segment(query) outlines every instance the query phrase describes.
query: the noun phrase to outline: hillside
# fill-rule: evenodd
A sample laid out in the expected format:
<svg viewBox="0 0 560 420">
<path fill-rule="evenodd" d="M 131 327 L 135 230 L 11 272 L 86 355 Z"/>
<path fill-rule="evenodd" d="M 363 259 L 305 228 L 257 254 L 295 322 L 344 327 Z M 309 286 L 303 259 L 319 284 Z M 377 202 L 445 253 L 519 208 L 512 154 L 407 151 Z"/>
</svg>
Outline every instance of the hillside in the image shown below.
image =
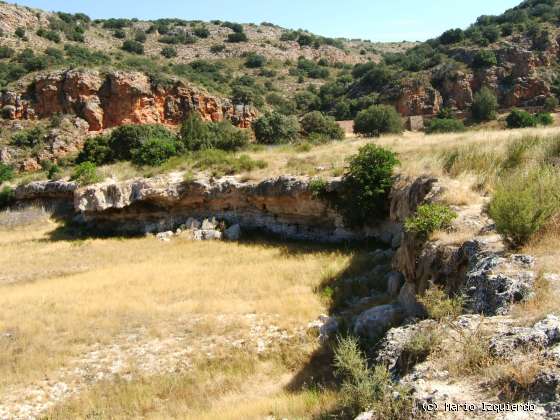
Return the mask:
<svg viewBox="0 0 560 420">
<path fill-rule="evenodd" d="M 355 66 L 351 75 L 340 76 L 336 82 L 323 86 L 321 90 L 321 109 L 341 119 L 353 118 L 364 102 L 380 102 L 394 104 L 403 116 L 422 115 L 434 116 L 443 108 L 448 108 L 460 115 L 470 110 L 475 92 L 486 86 L 497 96 L 499 103 L 503 108 L 543 106 L 546 98 L 558 94 L 557 78 L 560 1 L 528 0 L 498 16 L 482 16 L 465 30 L 459 28 L 447 30 L 439 37 L 418 45 L 402 53 L 384 55 L 383 62 L 376 64 L 372 62 Z M 335 102 L 329 97 L 329 93 L 339 96 Z"/>
<path fill-rule="evenodd" d="M 298 75 L 288 74 L 289 65 L 283 65 L 287 60 L 296 63 L 300 57 L 316 62 L 322 59 L 326 65 L 341 67 L 371 60 L 379 61 L 383 52 L 396 52 L 404 50 L 413 44 L 401 43 L 376 43 L 327 38 L 302 31 L 292 31 L 267 23 L 257 25 L 215 21 L 210 22 L 190 21 L 179 19 L 162 19 L 155 21 L 143 21 L 125 19 L 93 20 L 82 14 L 51 13 L 1 2 L 0 7 L 0 29 L 2 33 L 2 59 L 10 58 L 15 67 L 11 69 L 4 60 L 0 73 L 0 84 L 13 83 L 25 72 L 72 66 L 101 67 L 113 66 L 168 74 L 185 78 L 227 94 L 227 80 L 241 73 L 259 76 L 260 68 L 251 69 L 241 65 L 248 53 L 262 56 L 271 61 L 270 66 L 279 74 L 262 76 L 271 81 L 280 80 L 281 88 L 295 84 Z M 217 64 L 209 70 L 185 64 L 207 60 Z M 27 49 L 35 53 L 34 59 L 17 56 Z M 130 54 L 121 49 L 128 40 Z M 199 74 L 213 72 L 220 74 Z"/>
</svg>

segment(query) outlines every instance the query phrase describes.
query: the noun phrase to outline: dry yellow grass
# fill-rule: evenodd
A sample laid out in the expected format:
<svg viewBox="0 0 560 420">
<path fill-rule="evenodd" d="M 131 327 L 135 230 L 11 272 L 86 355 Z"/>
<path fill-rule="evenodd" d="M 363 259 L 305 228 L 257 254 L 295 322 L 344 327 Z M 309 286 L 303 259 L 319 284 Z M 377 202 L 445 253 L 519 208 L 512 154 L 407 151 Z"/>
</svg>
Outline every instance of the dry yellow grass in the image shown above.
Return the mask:
<svg viewBox="0 0 560 420">
<path fill-rule="evenodd" d="M 158 242 L 155 238 L 66 240 L 51 240 L 53 233 L 60 226 L 54 222 L 1 230 L 0 235 L 0 307 L 0 332 L 10 339 L 0 339 L 0 394 L 44 378 L 55 378 L 58 371 L 91 350 L 93 346 L 109 346 L 124 335 L 141 330 L 149 337 L 164 338 L 188 329 L 189 337 L 232 336 L 249 328 L 242 316 L 254 314 L 255 318 L 272 319 L 277 327 L 293 332 L 326 311 L 325 302 L 313 292 L 320 283 L 324 273 L 340 272 L 346 268 L 352 258 L 350 253 L 301 245 L 281 245 L 266 243 L 193 242 L 177 239 L 169 243 Z M 295 347 L 286 356 L 295 366 L 315 347 L 304 343 Z M 268 381 L 276 383 L 292 370 L 281 362 Z M 279 401 L 292 399 L 290 395 L 282 394 Z M 215 322 L 216 317 L 225 317 L 226 323 Z M 194 317 L 202 320 L 196 323 L 188 323 Z M 241 391 L 240 400 L 247 399 Z M 264 397 L 273 398 L 273 393 Z"/>
<path fill-rule="evenodd" d="M 406 174 L 417 175 L 425 173 L 437 175 L 442 175 L 442 170 L 440 156 L 442 152 L 464 145 L 474 145 L 479 150 L 503 151 L 508 143 L 524 136 L 546 136 L 560 133 L 560 127 L 551 128 L 534 128 L 510 130 L 491 130 L 469 131 L 462 133 L 457 133 L 429 135 L 419 132 L 406 132 L 402 135 L 388 135 L 375 139 L 355 137 L 349 137 L 345 140 L 312 147 L 309 151 L 301 151 L 296 147 L 289 146 L 271 147 L 259 151 L 248 153 L 252 158 L 263 160 L 269 164 L 265 169 L 253 171 L 250 175 L 255 179 L 286 174 L 301 175 L 306 174 L 327 176 L 332 175 L 340 175 L 349 157 L 356 153 L 360 147 L 371 142 L 390 149 L 397 153 L 402 163 L 400 171 Z"/>
</svg>

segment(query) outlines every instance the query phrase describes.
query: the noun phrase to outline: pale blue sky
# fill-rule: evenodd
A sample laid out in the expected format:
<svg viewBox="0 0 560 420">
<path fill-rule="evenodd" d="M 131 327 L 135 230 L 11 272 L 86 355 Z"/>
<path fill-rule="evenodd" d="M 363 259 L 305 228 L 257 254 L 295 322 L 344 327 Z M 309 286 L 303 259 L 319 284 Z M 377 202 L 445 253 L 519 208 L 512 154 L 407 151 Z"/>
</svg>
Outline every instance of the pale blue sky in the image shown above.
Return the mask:
<svg viewBox="0 0 560 420">
<path fill-rule="evenodd" d="M 127 0 L 21 0 L 17 3 L 47 10 L 73 12 L 83 12 L 94 18 L 125 17 L 144 19 L 152 19 L 166 17 L 175 17 L 190 20 L 198 19 L 205 20 L 219 19 L 245 23 L 267 21 L 289 28 L 297 29 L 302 28 L 325 36 L 369 39 L 373 41 L 381 41 L 424 40 L 439 35 L 442 31 L 454 27 L 466 27 L 482 14 L 498 14 L 520 3 L 522 0 L 472 0 L 466 1 L 444 0 L 304 0 L 245 0 L 241 1 L 221 0 L 153 0 L 149 1 Z"/>
</svg>

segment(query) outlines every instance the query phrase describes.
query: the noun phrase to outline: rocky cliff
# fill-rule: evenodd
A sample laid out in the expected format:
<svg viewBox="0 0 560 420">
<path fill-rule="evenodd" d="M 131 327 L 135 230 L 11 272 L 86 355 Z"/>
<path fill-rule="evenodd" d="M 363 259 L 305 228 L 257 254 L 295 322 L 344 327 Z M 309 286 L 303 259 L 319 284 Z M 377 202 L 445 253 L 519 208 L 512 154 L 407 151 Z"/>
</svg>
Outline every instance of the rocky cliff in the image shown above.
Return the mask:
<svg viewBox="0 0 560 420">
<path fill-rule="evenodd" d="M 229 224 L 239 224 L 243 229 L 260 230 L 289 238 L 333 242 L 374 237 L 396 247 L 400 240 L 402 219 L 415 210 L 418 204 L 431 190 L 432 178 L 421 178 L 415 182 L 403 179 L 396 182 L 391 195 L 391 218 L 381 222 L 376 226 L 358 230 L 346 229 L 342 217 L 325 202 L 316 197 L 310 189 L 310 177 L 292 177 L 286 176 L 255 182 L 242 182 L 233 176 L 216 179 L 201 178 L 185 181 L 181 172 L 147 179 L 137 179 L 119 182 L 112 180 L 80 188 L 75 184 L 62 181 L 33 182 L 17 188 L 16 195 L 19 202 L 51 201 L 55 198 L 73 202 L 73 208 L 83 222 L 99 228 L 122 232 L 136 233 L 161 232 L 176 228 L 190 218 L 214 218 L 225 221 Z M 334 192 L 341 187 L 340 179 L 334 178 L 327 183 L 327 191 Z"/>
<path fill-rule="evenodd" d="M 431 69 L 402 80 L 398 90 L 389 94 L 400 113 L 404 116 L 423 115 L 436 115 L 443 106 L 458 111 L 468 111 L 473 101 L 474 93 L 484 86 L 489 88 L 496 94 L 499 104 L 505 108 L 516 107 L 538 107 L 543 105 L 546 98 L 552 96 L 551 87 L 554 77 L 553 67 L 557 65 L 559 46 L 557 39 L 551 39 L 545 51 L 534 50 L 525 39 L 519 39 L 498 45 L 491 49 L 497 59 L 497 65 L 481 68 L 472 68 L 478 49 L 453 48 L 446 52 L 450 57 L 471 67 L 464 67 L 442 64 Z"/>
<path fill-rule="evenodd" d="M 96 131 L 124 124 L 150 124 L 155 123 L 175 125 L 180 124 L 189 112 L 198 112 L 204 120 L 210 121 L 231 120 L 237 127 L 248 128 L 256 115 L 252 107 L 241 105 L 234 105 L 231 101 L 213 96 L 182 82 L 176 81 L 169 85 L 155 84 L 145 73 L 117 71 L 104 73 L 93 70 L 66 70 L 38 75 L 26 94 L 10 91 L 0 94 L 0 107 L 9 119 L 26 119 L 45 118 L 57 113 L 74 114 L 88 122 L 90 131 Z"/>
</svg>

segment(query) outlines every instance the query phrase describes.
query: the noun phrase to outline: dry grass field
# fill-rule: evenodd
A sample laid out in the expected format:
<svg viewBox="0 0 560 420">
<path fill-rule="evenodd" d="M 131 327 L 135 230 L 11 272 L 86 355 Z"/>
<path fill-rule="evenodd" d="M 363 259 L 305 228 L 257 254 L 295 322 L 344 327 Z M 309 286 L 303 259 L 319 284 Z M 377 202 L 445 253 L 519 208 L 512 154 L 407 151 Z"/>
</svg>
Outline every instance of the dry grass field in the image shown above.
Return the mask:
<svg viewBox="0 0 560 420">
<path fill-rule="evenodd" d="M 93 238 L 77 236 L 37 208 L 21 214 L 2 213 L 0 219 L 0 418 L 45 415 L 47 419 L 101 418 L 262 419 L 269 415 L 278 418 L 312 418 L 334 410 L 340 397 L 335 390 L 306 388 L 304 372 L 320 345 L 305 326 L 327 310 L 330 302 L 316 291 L 322 280 L 339 276 L 367 252 L 253 240 L 239 243 L 193 242 L 176 238 L 168 244 L 152 238 Z M 376 139 L 349 138 L 344 141 L 304 149 L 293 145 L 250 151 L 251 157 L 266 161 L 269 167 L 242 175 L 254 179 L 283 174 L 309 174 L 322 176 L 342 174 L 347 158 L 371 140 L 397 152 L 401 161 L 400 173 L 414 175 L 426 173 L 445 177 L 452 187 L 444 199 L 450 204 L 482 204 L 501 174 L 496 169 L 513 156 L 516 145 L 536 136 L 546 139 L 534 145 L 523 159 L 539 161 L 557 141 L 559 128 L 499 131 L 493 130 L 429 136 L 413 133 Z M 557 223 L 551 223 L 521 250 L 536 256 L 544 272 L 560 273 Z M 537 289 L 538 299 L 513 310 L 517 319 L 535 319 L 558 308 L 557 300 L 544 281 Z M 111 170 L 126 177 L 138 175 L 123 165 L 103 168 L 109 176 Z M 330 369 L 328 358 L 323 367 Z"/>
<path fill-rule="evenodd" d="M 306 332 L 306 324 L 328 310 L 325 301 L 313 291 L 325 276 L 345 270 L 352 258 L 352 253 L 310 246 L 253 242 L 238 243 L 174 241 L 165 244 L 153 238 L 72 239 L 60 233 L 60 224 L 40 215 L 37 219 L 23 225 L 1 224 L 0 238 L 0 416 L 33 414 L 51 408 L 54 418 L 84 418 L 100 412 L 100 418 L 146 417 L 214 418 L 212 410 L 235 409 L 237 402 L 249 413 L 247 417 L 232 414 L 231 418 L 248 418 L 273 412 L 283 413 L 292 410 L 308 413 L 325 403 L 325 397 L 312 392 L 290 393 L 284 389 L 318 346 L 317 340 Z M 84 398 L 61 408 L 55 406 L 71 400 L 79 392 Z"/>
</svg>

